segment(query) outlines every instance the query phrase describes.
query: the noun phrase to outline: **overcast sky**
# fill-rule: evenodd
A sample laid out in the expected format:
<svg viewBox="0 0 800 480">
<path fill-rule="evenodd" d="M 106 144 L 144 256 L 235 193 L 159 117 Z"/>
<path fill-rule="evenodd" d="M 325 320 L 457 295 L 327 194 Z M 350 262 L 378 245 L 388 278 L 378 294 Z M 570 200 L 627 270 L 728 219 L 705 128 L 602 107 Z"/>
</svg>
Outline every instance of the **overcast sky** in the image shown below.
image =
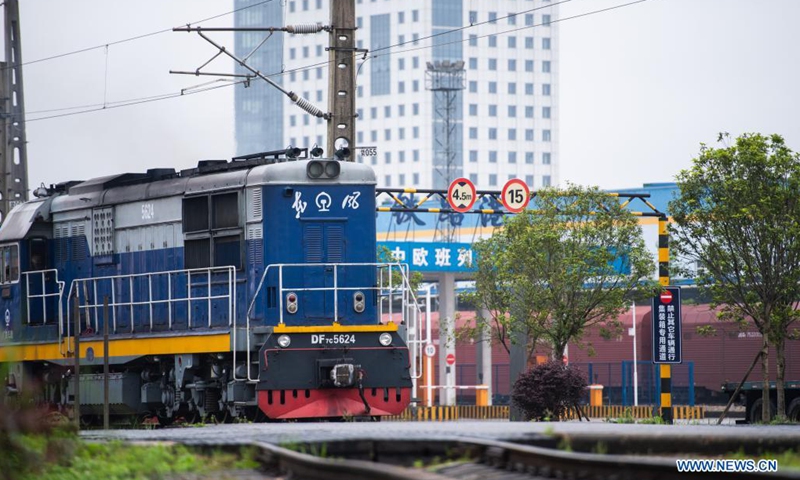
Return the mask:
<svg viewBox="0 0 800 480">
<path fill-rule="evenodd" d="M 560 23 L 560 179 L 610 188 L 635 187 L 644 183 L 671 181 L 679 170 L 687 167 L 702 142 L 713 143 L 721 130 L 735 135 L 752 131 L 784 134 L 790 147 L 800 151 L 800 93 L 798 89 L 800 31 L 795 24 L 800 15 L 800 0 L 651 0 L 629 7 Z M 30 186 L 161 166 L 190 167 L 203 158 L 230 158 L 235 152 L 233 133 L 233 87 L 141 105 L 27 123 Z M 30 119 L 67 112 L 35 112 L 174 93 L 211 79 L 171 75 L 169 69 L 193 70 L 215 52 L 195 35 L 168 32 L 137 40 L 97 50 L 23 66 L 26 110 Z M 232 1 L 190 0 L 89 1 L 31 0 L 20 2 L 24 62 L 165 29 L 233 10 Z M 561 7 L 561 18 L 627 2 L 623 0 L 574 0 Z M 229 15 L 202 25 L 231 26 L 234 18 Z M 232 48 L 232 36 L 223 33 L 216 38 Z M 217 71 L 232 71 L 230 62 L 219 61 Z"/>
</svg>

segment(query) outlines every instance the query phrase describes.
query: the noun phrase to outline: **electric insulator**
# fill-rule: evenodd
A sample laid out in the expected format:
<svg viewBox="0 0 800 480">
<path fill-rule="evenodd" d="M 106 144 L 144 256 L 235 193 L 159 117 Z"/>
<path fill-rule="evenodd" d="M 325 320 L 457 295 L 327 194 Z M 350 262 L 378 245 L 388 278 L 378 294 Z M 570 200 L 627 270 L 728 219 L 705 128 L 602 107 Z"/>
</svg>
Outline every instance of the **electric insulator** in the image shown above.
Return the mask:
<svg viewBox="0 0 800 480">
<path fill-rule="evenodd" d="M 316 117 L 324 117 L 324 112 L 320 109 L 315 106 L 308 101 L 296 94 L 297 93 L 292 92 L 289 97 L 302 109 L 306 111 L 312 115 Z"/>
<path fill-rule="evenodd" d="M 323 26 L 320 22 L 315 24 L 306 24 L 290 25 L 286 27 L 286 31 L 293 34 L 309 34 L 318 33 L 323 30 Z"/>
</svg>

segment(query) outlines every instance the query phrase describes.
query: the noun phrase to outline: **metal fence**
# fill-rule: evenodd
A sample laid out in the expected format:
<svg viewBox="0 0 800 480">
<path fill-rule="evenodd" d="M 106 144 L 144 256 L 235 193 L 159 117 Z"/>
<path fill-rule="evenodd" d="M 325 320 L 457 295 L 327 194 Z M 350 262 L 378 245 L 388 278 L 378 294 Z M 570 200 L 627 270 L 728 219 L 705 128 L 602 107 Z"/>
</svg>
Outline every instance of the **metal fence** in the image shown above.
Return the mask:
<svg viewBox="0 0 800 480">
<path fill-rule="evenodd" d="M 615 362 L 570 363 L 570 365 L 584 372 L 589 383 L 603 385 L 603 404 L 630 406 L 634 404 L 633 362 L 629 361 Z M 655 405 L 659 403 L 661 386 L 659 374 L 659 366 L 648 361 L 639 361 L 637 365 L 638 375 L 638 404 L 643 405 Z M 672 386 L 673 404 L 695 406 L 694 378 L 694 362 L 685 362 L 672 366 Z M 511 391 L 509 364 L 494 364 L 492 368 L 492 387 L 493 403 L 498 404 L 508 403 Z M 476 365 L 472 364 L 458 364 L 456 372 L 456 381 L 458 385 L 473 385 L 478 383 Z M 459 403 L 473 401 L 474 392 L 466 393 L 458 397 Z M 588 392 L 586 400 L 588 404 Z"/>
<path fill-rule="evenodd" d="M 575 363 L 570 364 L 585 372 L 590 384 L 596 384 L 603 385 L 603 398 L 604 404 L 630 406 L 634 404 L 634 394 L 633 361 L 623 361 L 621 362 Z M 659 372 L 659 366 L 649 361 L 638 361 L 637 365 L 638 375 L 638 404 L 643 405 L 654 405 L 659 403 L 661 388 Z M 685 362 L 672 366 L 672 388 L 673 404 L 695 406 L 694 380 L 694 362 Z"/>
</svg>

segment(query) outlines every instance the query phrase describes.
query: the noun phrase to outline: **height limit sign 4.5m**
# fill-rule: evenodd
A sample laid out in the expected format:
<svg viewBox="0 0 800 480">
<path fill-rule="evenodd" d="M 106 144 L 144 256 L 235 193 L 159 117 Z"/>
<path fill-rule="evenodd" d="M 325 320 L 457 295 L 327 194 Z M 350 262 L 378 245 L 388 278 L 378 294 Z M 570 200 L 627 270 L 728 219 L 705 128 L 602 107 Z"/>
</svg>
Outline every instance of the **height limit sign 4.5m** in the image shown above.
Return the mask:
<svg viewBox="0 0 800 480">
<path fill-rule="evenodd" d="M 470 210 L 476 201 L 476 189 L 474 185 L 469 179 L 463 178 L 458 178 L 451 183 L 448 190 L 447 200 L 453 210 L 462 213 L 464 213 Z"/>
</svg>

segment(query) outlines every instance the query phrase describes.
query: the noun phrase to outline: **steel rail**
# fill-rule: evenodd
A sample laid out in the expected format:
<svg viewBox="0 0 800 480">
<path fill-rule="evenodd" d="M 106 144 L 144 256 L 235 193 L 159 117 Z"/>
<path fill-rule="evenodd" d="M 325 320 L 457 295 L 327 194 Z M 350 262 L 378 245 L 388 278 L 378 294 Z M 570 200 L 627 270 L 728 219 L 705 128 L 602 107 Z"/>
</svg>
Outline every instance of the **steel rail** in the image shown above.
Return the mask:
<svg viewBox="0 0 800 480">
<path fill-rule="evenodd" d="M 484 439 L 453 438 L 440 440 L 372 440 L 366 439 L 297 443 L 296 447 L 313 452 L 325 451 L 328 459 L 260 442 L 252 443 L 262 451 L 259 459 L 265 466 L 303 478 L 316 479 L 338 478 L 370 479 L 374 478 L 428 480 L 463 477 L 467 470 L 472 470 L 472 475 L 480 471 L 492 478 L 581 478 L 627 480 L 683 480 L 704 474 L 679 472 L 673 459 L 625 455 L 613 455 L 571 452 L 548 448 Z M 726 472 L 724 477 L 731 480 L 793 478 L 800 478 L 795 472 L 767 473 L 746 473 Z M 380 461 L 412 466 L 422 457 L 446 462 L 423 469 L 402 467 Z"/>
<path fill-rule="evenodd" d="M 261 442 L 252 443 L 261 451 L 257 459 L 264 466 L 270 469 L 276 469 L 282 472 L 290 472 L 289 478 L 301 478 L 305 480 L 328 480 L 332 478 L 339 478 L 351 480 L 444 480 L 450 478 L 420 470 L 361 460 L 340 459 L 324 458 L 283 448 L 272 444 Z"/>
</svg>

